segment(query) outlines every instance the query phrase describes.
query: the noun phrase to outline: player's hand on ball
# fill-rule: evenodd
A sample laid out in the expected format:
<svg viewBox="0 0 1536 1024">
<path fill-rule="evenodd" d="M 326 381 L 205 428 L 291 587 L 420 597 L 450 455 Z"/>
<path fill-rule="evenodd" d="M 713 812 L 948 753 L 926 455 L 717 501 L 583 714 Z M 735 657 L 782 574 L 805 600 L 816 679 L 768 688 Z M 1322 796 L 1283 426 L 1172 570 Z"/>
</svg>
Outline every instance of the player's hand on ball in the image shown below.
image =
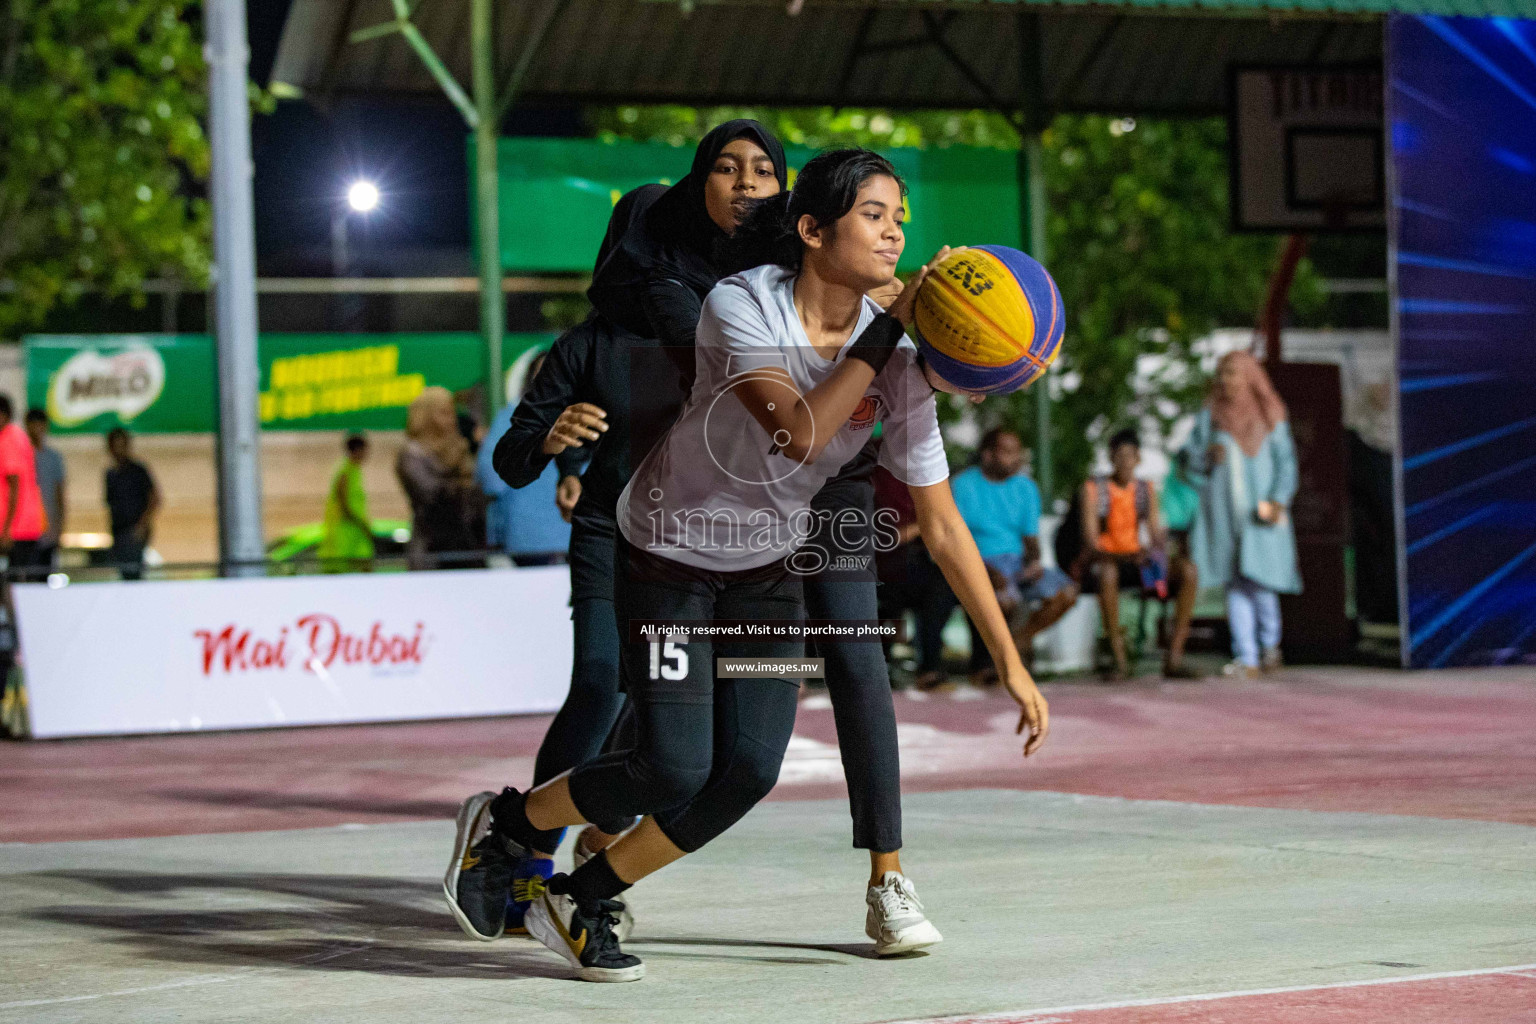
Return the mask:
<svg viewBox="0 0 1536 1024">
<path fill-rule="evenodd" d="M 542 445 L 542 452 L 547 455 L 556 455 L 568 448 L 581 447 L 588 441 L 596 441 L 607 431 L 606 412 L 598 406 L 588 403 L 578 403 L 563 410 L 546 435 Z"/>
<path fill-rule="evenodd" d="M 893 277 L 889 283 L 867 293 L 869 298 L 876 302 L 883 309 L 889 311 L 891 306 L 904 289 L 904 284 L 899 277 Z"/>
<path fill-rule="evenodd" d="M 908 279 L 900 293 L 887 309 L 888 313 L 894 317 L 905 327 L 909 327 L 914 319 L 916 296 L 921 286 L 933 269 L 953 251 L 950 246 L 945 246 L 923 267 Z"/>
<path fill-rule="evenodd" d="M 1020 662 L 1016 661 L 1001 673 L 1001 681 L 1013 698 L 1021 707 L 1021 717 L 1015 733 L 1028 735 L 1023 752 L 1025 757 L 1030 756 L 1042 745 L 1048 733 L 1048 704 L 1040 693 L 1031 675 Z"/>
</svg>

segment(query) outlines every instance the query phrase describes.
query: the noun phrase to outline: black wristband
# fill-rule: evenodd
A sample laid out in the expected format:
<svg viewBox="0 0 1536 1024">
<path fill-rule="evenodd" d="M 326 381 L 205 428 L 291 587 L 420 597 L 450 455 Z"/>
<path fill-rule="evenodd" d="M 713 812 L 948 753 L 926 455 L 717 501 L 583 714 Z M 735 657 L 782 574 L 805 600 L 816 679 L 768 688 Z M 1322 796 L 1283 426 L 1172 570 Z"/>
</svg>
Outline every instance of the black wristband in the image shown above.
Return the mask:
<svg viewBox="0 0 1536 1024">
<path fill-rule="evenodd" d="M 887 313 L 882 313 L 876 316 L 849 348 L 846 358 L 862 360 L 872 367 L 876 374 L 880 373 L 895 351 L 900 340 L 904 335 L 905 329 L 899 320 Z"/>
</svg>

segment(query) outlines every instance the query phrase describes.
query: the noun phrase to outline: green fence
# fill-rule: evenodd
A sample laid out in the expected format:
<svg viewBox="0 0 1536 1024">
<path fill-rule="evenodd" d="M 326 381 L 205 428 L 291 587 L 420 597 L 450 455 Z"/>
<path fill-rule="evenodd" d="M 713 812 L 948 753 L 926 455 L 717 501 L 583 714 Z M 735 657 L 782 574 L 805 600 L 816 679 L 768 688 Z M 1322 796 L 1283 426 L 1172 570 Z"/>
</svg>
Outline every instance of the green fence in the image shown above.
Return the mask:
<svg viewBox="0 0 1536 1024">
<path fill-rule="evenodd" d="M 260 412 L 263 428 L 278 430 L 402 430 L 405 409 L 426 385 L 440 385 L 457 392 L 472 388 L 482 381 L 481 339 L 472 332 L 445 333 L 339 334 L 264 334 L 259 338 Z M 217 416 L 216 359 L 211 336 L 201 334 L 178 335 L 35 335 L 25 338 L 28 406 L 47 409 L 54 430 L 61 433 L 91 433 L 122 425 L 143 433 L 193 433 L 214 431 Z M 536 349 L 547 347 L 554 334 L 508 334 L 503 349 L 504 366 L 516 377 Z"/>
<path fill-rule="evenodd" d="M 501 264 L 507 272 L 589 272 L 614 205 L 622 194 L 645 183 L 675 183 L 690 167 L 694 148 L 655 143 L 577 139 L 503 138 L 499 146 L 501 238 Z M 899 148 L 883 151 L 909 185 L 907 240 L 901 268 L 914 269 L 945 244 L 1020 244 L 1020 215 L 1016 153 L 1001 150 L 954 147 L 926 150 Z M 817 151 L 791 146 L 785 153 L 792 170 L 802 165 Z"/>
</svg>

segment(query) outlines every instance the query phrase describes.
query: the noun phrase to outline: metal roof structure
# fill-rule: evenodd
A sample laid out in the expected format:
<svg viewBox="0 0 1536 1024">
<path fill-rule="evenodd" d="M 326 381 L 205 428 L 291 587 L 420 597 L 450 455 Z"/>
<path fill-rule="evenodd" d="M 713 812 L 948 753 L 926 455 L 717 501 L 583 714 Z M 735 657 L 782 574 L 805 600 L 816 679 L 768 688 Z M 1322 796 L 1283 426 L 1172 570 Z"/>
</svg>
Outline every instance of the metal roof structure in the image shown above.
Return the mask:
<svg viewBox="0 0 1536 1024">
<path fill-rule="evenodd" d="M 495 41 L 499 67 L 520 69 L 518 99 L 619 103 L 754 104 L 1018 109 L 1030 104 L 1020 56 L 1026 34 L 1038 33 L 1041 110 L 1197 116 L 1225 111 L 1229 64 L 1379 63 L 1385 12 L 1536 16 L 1536 0 L 1131 0 L 1119 3 L 1039 3 L 1034 0 L 805 0 L 797 14 L 778 1 L 740 0 L 692 5 L 658 0 L 531 0 L 497 5 Z M 437 92 L 440 85 L 400 28 L 403 0 L 294 0 L 271 79 L 311 94 L 359 92 Z M 408 9 L 410 22 L 456 80 L 469 81 L 471 0 L 420 0 Z"/>
<path fill-rule="evenodd" d="M 1053 112 L 1093 112 L 1129 115 L 1213 115 L 1227 111 L 1230 73 L 1234 65 L 1381 65 L 1386 14 L 1396 11 L 1425 14 L 1536 17 L 1536 0 L 886 0 L 292 0 L 270 84 L 320 99 L 346 93 L 446 93 L 473 132 L 482 331 L 485 338 L 488 415 L 498 407 L 502 310 L 496 131 L 514 100 L 628 104 L 654 103 L 991 109 L 1005 113 L 1020 131 L 1021 234 L 1028 252 L 1044 254 L 1044 196 L 1038 133 Z M 1042 484 L 1049 494 L 1049 390 L 1041 388 L 1038 408 Z"/>
</svg>

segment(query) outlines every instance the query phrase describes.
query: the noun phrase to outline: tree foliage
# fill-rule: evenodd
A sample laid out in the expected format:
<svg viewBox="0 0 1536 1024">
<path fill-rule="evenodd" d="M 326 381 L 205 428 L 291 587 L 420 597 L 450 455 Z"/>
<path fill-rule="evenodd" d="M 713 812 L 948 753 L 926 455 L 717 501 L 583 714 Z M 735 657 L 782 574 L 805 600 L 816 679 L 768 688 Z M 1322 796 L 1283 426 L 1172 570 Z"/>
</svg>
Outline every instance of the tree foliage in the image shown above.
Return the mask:
<svg viewBox="0 0 1536 1024">
<path fill-rule="evenodd" d="M 1254 324 L 1277 251 L 1276 237 L 1230 232 L 1225 123 L 1219 120 L 1134 121 L 1096 116 L 1057 117 L 1042 137 L 1048 200 L 1047 261 L 1061 289 L 1068 316 L 1066 336 L 1053 384 L 1052 443 L 1059 493 L 1083 479 L 1093 464 L 1095 447 L 1118 427 L 1133 426 L 1162 437 L 1175 419 L 1198 406 L 1208 384 L 1190 345 L 1217 327 Z M 1014 395 L 1004 405 L 1004 418 L 1020 427 L 1026 438 L 1034 436 L 1033 396 Z M 1321 300 L 1309 266 L 1302 266 L 1292 298 L 1305 308 Z"/>
<path fill-rule="evenodd" d="M 208 276 L 210 223 L 207 202 L 190 196 L 190 185 L 207 175 L 210 150 L 199 120 L 205 110 L 205 68 L 197 32 L 197 0 L 0 0 L 0 283 L 0 338 L 37 323 L 56 305 L 94 288 L 113 294 L 131 293 L 150 277 L 166 277 L 200 285 Z"/>
<path fill-rule="evenodd" d="M 1048 204 L 1046 261 L 1060 286 L 1068 316 L 1063 350 L 1052 380 L 1052 444 L 1057 494 L 1063 495 L 1089 472 L 1102 439 L 1119 426 L 1137 425 L 1155 434 L 1198 405 L 1207 385 L 1190 345 L 1216 327 L 1254 323 L 1277 247 L 1273 236 L 1232 234 L 1229 227 L 1225 123 L 1218 119 L 1154 121 L 1065 114 L 1054 119 L 1042 136 Z M 601 136 L 693 143 L 715 124 L 730 117 L 756 117 L 790 143 L 816 147 L 857 144 L 872 147 L 965 145 L 1017 149 L 1020 137 L 1002 116 L 984 111 L 891 112 L 857 109 L 622 107 L 593 111 L 593 124 Z M 990 400 L 981 407 L 982 422 L 1010 424 L 1032 445 L 1036 443 L 1036 397 L 1033 391 Z M 1292 299 L 1305 311 L 1321 300 L 1310 267 L 1303 264 Z"/>
</svg>

